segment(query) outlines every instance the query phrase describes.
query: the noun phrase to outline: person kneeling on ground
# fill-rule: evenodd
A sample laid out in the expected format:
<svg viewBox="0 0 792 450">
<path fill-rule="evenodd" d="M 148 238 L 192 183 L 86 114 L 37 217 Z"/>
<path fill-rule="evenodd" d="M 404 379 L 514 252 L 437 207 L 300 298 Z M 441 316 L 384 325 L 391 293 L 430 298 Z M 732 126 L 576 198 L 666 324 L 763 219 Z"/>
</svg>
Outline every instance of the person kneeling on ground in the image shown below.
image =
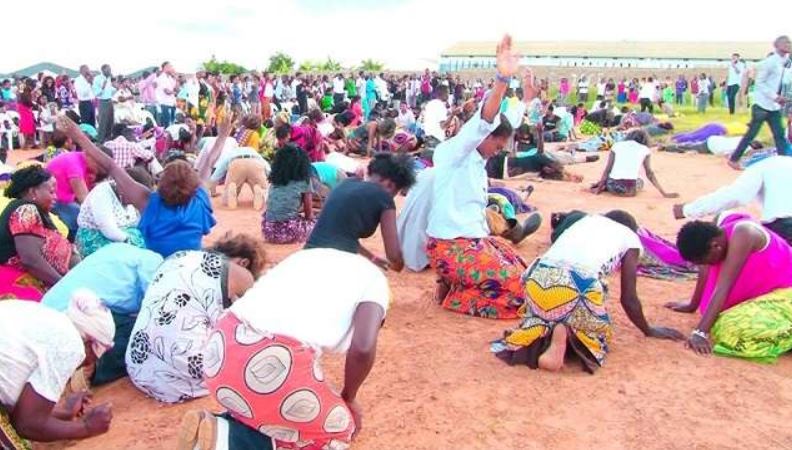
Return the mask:
<svg viewBox="0 0 792 450">
<path fill-rule="evenodd" d="M 599 182 L 590 187 L 594 195 L 607 191 L 615 195 L 632 197 L 637 195 L 638 191 L 643 190 L 643 181 L 638 174 L 642 165 L 647 177 L 650 181 L 665 198 L 676 198 L 680 196 L 675 193 L 667 193 L 658 182 L 650 163 L 650 150 L 647 146 L 649 142 L 648 134 L 642 130 L 636 130 L 629 133 L 624 140 L 613 144 L 606 167 Z"/>
<path fill-rule="evenodd" d="M 130 379 L 135 386 L 149 396 L 166 403 L 180 402 L 204 396 L 209 393 L 203 380 L 203 366 L 208 363 L 205 349 L 211 330 L 226 309 L 249 289 L 265 264 L 264 249 L 259 240 L 247 235 L 235 235 L 227 234 L 207 250 L 176 252 L 164 261 L 154 276 L 144 298 L 127 347 L 125 360 Z"/>
<path fill-rule="evenodd" d="M 554 233 L 556 240 L 549 250 L 532 264 L 521 277 L 526 299 L 526 317 L 518 328 L 506 331 L 503 339 L 493 342 L 491 351 L 510 365 L 521 364 L 550 371 L 559 371 L 563 366 L 569 349 L 581 359 L 583 370 L 592 373 L 603 364 L 608 352 L 612 334 L 612 321 L 605 305 L 607 293 L 605 278 L 621 266 L 621 304 L 632 323 L 648 337 L 681 340 L 684 335 L 673 329 L 649 325 L 643 313 L 636 287 L 638 262 L 642 247 L 636 231 L 638 227 L 634 218 L 626 212 L 617 210 L 601 215 L 568 214 L 564 220 L 557 221 Z"/>
<path fill-rule="evenodd" d="M 717 224 L 695 221 L 684 225 L 677 236 L 677 245 L 683 258 L 701 267 L 696 288 L 689 302 L 670 303 L 665 306 L 676 311 L 690 313 L 698 309 L 702 315 L 698 325 L 692 332 L 687 343 L 688 348 L 699 354 L 715 353 L 720 355 L 747 358 L 765 362 L 773 362 L 782 354 L 792 349 L 792 264 L 792 248 L 780 237 L 746 215 L 732 213 L 721 217 Z"/>
<path fill-rule="evenodd" d="M 366 180 L 351 178 L 346 179 L 330 192 L 317 222 L 304 248 L 332 248 L 351 253 L 358 253 L 383 268 L 401 271 L 404 265 L 396 224 L 396 211 L 394 196 L 409 189 L 416 182 L 413 161 L 409 155 L 403 154 L 377 153 L 368 165 L 368 176 Z M 379 257 L 362 245 L 358 240 L 371 237 L 380 226 L 386 258 Z"/>
<path fill-rule="evenodd" d="M 113 347 L 96 361 L 95 367 L 84 367 L 84 374 L 88 375 L 82 381 L 94 386 L 108 383 L 127 375 L 124 359 L 130 335 L 147 289 L 163 259 L 159 254 L 124 243 L 111 243 L 101 248 L 87 257 L 72 269 L 43 296 L 41 304 L 63 313 L 68 307 L 70 298 L 81 289 L 87 289 L 94 293 L 111 312 L 116 329 Z"/>
<path fill-rule="evenodd" d="M 270 178 L 270 187 L 265 211 L 262 218 L 262 233 L 266 242 L 277 244 L 288 244 L 305 242 L 316 222 L 314 218 L 311 184 L 312 167 L 308 155 L 299 148 L 292 144 L 287 144 L 275 153 Z"/>
<path fill-rule="evenodd" d="M 491 237 L 485 211 L 488 203 L 486 161 L 504 149 L 511 138 L 513 129 L 508 117 L 500 114 L 501 102 L 511 79 L 519 71 L 519 57 L 512 49 L 511 37 L 506 35 L 498 46 L 497 53 L 498 77 L 479 111 L 464 125 L 456 136 L 439 144 L 433 155 L 434 179 L 427 231 L 427 254 L 438 278 L 435 300 L 451 311 L 481 317 L 503 319 L 516 319 L 525 300 L 520 288 L 520 276 L 527 266 L 525 262 L 515 250 L 507 244 Z M 527 100 L 537 97 L 540 90 L 532 73 L 528 71 L 523 82 L 523 89 Z"/>
<path fill-rule="evenodd" d="M 108 403 L 90 407 L 91 393 L 77 392 L 67 396 L 62 405 L 57 405 L 71 376 L 80 366 L 92 364 L 113 346 L 114 328 L 111 314 L 90 291 L 82 291 L 73 297 L 64 314 L 33 302 L 14 300 L 0 302 L 0 363 L 4 374 L 0 379 L 0 447 L 13 450 L 30 448 L 27 439 L 42 442 L 82 439 L 106 433 L 112 418 L 111 407 Z"/>
<path fill-rule="evenodd" d="M 225 448 L 231 450 L 262 449 L 346 449 L 361 430 L 362 409 L 358 401 L 358 393 L 374 364 L 379 332 L 390 303 L 390 293 L 386 277 L 378 268 L 361 256 L 333 249 L 308 249 L 292 254 L 265 275 L 219 319 L 207 343 L 203 374 L 216 401 L 228 410 L 219 417 L 207 411 L 192 411 L 183 418 L 178 449 L 184 450 Z M 346 362 L 343 388 L 339 395 L 325 378 L 320 357 L 324 351 L 346 354 Z M 310 283 L 305 282 L 306 273 L 312 274 Z"/>
</svg>

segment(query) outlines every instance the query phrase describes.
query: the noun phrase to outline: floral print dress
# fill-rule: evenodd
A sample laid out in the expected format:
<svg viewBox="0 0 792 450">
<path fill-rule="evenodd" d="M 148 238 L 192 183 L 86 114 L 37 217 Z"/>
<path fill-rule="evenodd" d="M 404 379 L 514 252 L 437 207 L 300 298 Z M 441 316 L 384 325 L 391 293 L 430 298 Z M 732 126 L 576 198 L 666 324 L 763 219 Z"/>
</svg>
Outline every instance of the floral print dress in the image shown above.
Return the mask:
<svg viewBox="0 0 792 450">
<path fill-rule="evenodd" d="M 133 328 L 125 360 L 130 379 L 141 391 L 162 402 L 175 403 L 208 395 L 208 391 L 203 381 L 204 347 L 220 315 L 229 304 L 227 294 L 228 261 L 226 257 L 216 253 L 201 251 L 179 251 L 166 259 L 156 273 L 145 295 L 139 315 Z"/>
</svg>

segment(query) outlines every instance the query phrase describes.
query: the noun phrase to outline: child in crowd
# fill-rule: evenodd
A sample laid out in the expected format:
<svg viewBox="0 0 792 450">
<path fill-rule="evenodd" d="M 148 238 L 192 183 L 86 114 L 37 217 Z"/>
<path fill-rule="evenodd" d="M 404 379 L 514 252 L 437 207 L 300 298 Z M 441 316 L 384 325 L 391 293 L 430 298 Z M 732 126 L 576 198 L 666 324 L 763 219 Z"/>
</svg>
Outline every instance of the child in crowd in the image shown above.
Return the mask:
<svg viewBox="0 0 792 450">
<path fill-rule="evenodd" d="M 276 151 L 269 180 L 270 184 L 266 210 L 263 217 L 262 230 L 264 238 L 267 242 L 277 244 L 288 244 L 305 241 L 312 230 L 315 223 L 312 206 L 312 195 L 310 186 L 311 176 L 311 163 L 306 153 L 299 148 L 291 144 L 287 144 Z"/>
</svg>

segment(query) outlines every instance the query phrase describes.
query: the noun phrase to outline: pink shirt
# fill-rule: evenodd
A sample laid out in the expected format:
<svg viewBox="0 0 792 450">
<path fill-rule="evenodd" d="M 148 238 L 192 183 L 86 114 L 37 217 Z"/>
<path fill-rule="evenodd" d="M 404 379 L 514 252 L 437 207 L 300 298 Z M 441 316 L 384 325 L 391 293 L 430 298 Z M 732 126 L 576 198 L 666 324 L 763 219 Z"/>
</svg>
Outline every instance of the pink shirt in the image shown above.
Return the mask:
<svg viewBox="0 0 792 450">
<path fill-rule="evenodd" d="M 77 178 L 84 180 L 87 186 L 90 186 L 89 179 L 89 174 L 85 154 L 81 152 L 68 152 L 57 156 L 50 161 L 47 165 L 46 170 L 53 175 L 56 181 L 56 201 L 63 203 L 71 203 L 75 202 L 75 196 L 70 183 L 70 179 Z"/>
<path fill-rule="evenodd" d="M 731 214 L 724 218 L 720 225 L 730 241 L 736 227 L 742 223 L 752 223 L 766 231 L 769 239 L 765 248 L 750 255 L 732 287 L 722 308 L 724 311 L 745 301 L 764 295 L 778 289 L 792 287 L 792 273 L 789 269 L 792 265 L 792 248 L 781 238 L 771 231 L 766 229 L 747 215 L 743 214 Z M 716 287 L 721 268 L 721 264 L 710 267 L 707 282 L 701 297 L 700 312 L 704 315 L 709 305 Z"/>
<path fill-rule="evenodd" d="M 156 103 L 155 98 L 155 91 L 154 82 L 156 78 L 156 73 L 154 73 L 149 75 L 146 79 L 140 81 L 138 85 L 139 90 L 140 94 L 140 100 L 143 104 L 150 105 Z"/>
</svg>

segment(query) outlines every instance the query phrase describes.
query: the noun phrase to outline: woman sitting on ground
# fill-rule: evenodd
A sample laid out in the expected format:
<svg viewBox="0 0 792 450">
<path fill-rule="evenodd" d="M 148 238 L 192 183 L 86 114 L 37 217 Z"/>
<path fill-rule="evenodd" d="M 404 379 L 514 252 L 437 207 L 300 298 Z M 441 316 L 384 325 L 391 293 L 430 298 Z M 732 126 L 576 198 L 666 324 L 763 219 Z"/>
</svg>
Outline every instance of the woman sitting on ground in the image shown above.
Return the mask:
<svg viewBox="0 0 792 450">
<path fill-rule="evenodd" d="M 312 206 L 311 175 L 311 163 L 306 153 L 292 144 L 287 144 L 276 152 L 269 180 L 270 184 L 266 206 L 262 222 L 262 232 L 265 240 L 270 243 L 279 244 L 288 244 L 305 241 L 313 228 L 315 223 Z"/>
<path fill-rule="evenodd" d="M 112 416 L 110 403 L 90 407 L 91 395 L 87 392 L 75 392 L 58 405 L 69 379 L 80 366 L 92 363 L 113 345 L 114 327 L 110 312 L 89 292 L 74 296 L 64 314 L 36 303 L 13 300 L 0 302 L 0 363 L 4 375 L 0 380 L 0 447 L 14 450 L 31 448 L 26 440 L 43 442 L 82 439 L 102 434 L 108 431 Z"/>
<path fill-rule="evenodd" d="M 747 215 L 726 213 L 717 224 L 698 221 L 688 223 L 679 231 L 677 245 L 683 258 L 701 267 L 696 288 L 690 302 L 670 303 L 666 306 L 676 311 L 690 313 L 699 310 L 702 317 L 688 340 L 688 347 L 699 354 L 716 354 L 753 359 L 771 363 L 792 347 L 792 248 L 781 238 Z"/>
<path fill-rule="evenodd" d="M 665 198 L 676 198 L 680 195 L 673 193 L 667 193 L 660 185 L 651 166 L 650 159 L 649 138 L 647 133 L 642 130 L 636 130 L 627 134 L 625 140 L 614 144 L 611 149 L 608 160 L 600 181 L 591 187 L 592 193 L 599 194 L 606 191 L 616 195 L 631 197 L 636 196 L 638 192 L 643 189 L 644 182 L 640 177 L 640 169 L 642 165 L 647 177 L 650 181 Z"/>
<path fill-rule="evenodd" d="M 68 118 L 60 116 L 57 126 L 73 139 L 113 177 L 120 195 L 142 213 L 139 227 L 148 248 L 166 257 L 179 250 L 196 250 L 201 248 L 202 237 L 207 234 L 215 224 L 209 195 L 202 185 L 208 179 L 211 168 L 217 160 L 226 140 L 230 134 L 232 119 L 228 118 L 220 125 L 220 135 L 216 138 L 208 156 L 201 161 L 195 171 L 188 162 L 177 160 L 166 165 L 155 192 L 135 180 L 109 157 L 103 153 Z"/>
<path fill-rule="evenodd" d="M 180 251 L 167 258 L 157 270 L 142 302 L 140 312 L 133 328 L 125 359 L 130 379 L 135 386 L 148 395 L 162 402 L 173 403 L 209 395 L 203 380 L 203 365 L 212 362 L 206 360 L 204 350 L 210 331 L 226 308 L 249 289 L 266 263 L 262 244 L 252 236 L 227 234 L 207 250 Z"/>
<path fill-rule="evenodd" d="M 368 168 L 368 178 L 364 180 L 349 178 L 339 184 L 331 191 L 307 242 L 304 248 L 332 248 L 351 253 L 359 253 L 379 266 L 401 271 L 404 265 L 396 224 L 396 212 L 394 197 L 401 192 L 408 190 L 416 181 L 412 157 L 402 154 L 377 153 L 370 162 Z M 371 237 L 380 226 L 387 260 L 379 257 L 360 244 L 359 240 Z"/>
<path fill-rule="evenodd" d="M 227 414 L 216 416 L 207 411 L 191 411 L 183 419 L 178 448 L 182 450 L 226 448 L 232 450 L 279 448 L 347 449 L 354 436 L 361 431 L 362 409 L 357 399 L 359 391 L 375 363 L 378 335 L 390 303 L 388 283 L 384 274 L 368 261 L 360 256 L 332 249 L 310 249 L 294 253 L 263 276 L 217 323 L 207 345 L 203 374 L 215 400 L 227 409 Z M 322 352 L 343 353 L 346 357 L 343 389 L 338 393 L 325 378 L 321 357 Z M 305 274 L 311 274 L 311 283 L 305 283 Z"/>
<path fill-rule="evenodd" d="M 524 363 L 533 369 L 556 371 L 561 370 L 568 348 L 581 359 L 583 370 L 592 373 L 602 365 L 607 355 L 612 333 L 611 320 L 605 305 L 607 293 L 605 278 L 621 266 L 621 303 L 630 321 L 649 338 L 682 339 L 682 334 L 673 329 L 650 326 L 643 313 L 636 289 L 638 264 L 641 247 L 635 220 L 630 214 L 616 210 L 603 215 L 570 214 L 563 220 L 557 221 L 554 233 L 557 239 L 548 251 L 534 262 L 521 278 L 526 300 L 526 317 L 518 328 L 506 331 L 504 339 L 492 343 L 492 352 L 511 365 Z"/>
<path fill-rule="evenodd" d="M 111 179 L 100 183 L 88 193 L 81 207 L 78 222 L 79 227 L 76 238 L 76 243 L 82 257 L 86 257 L 105 245 L 114 242 L 124 242 L 140 248 L 146 248 L 144 239 L 140 231 L 137 227 L 140 219 L 140 212 L 124 198 L 119 193 L 115 181 Z M 125 170 L 133 180 L 149 189 L 153 187 L 154 181 L 150 174 L 140 167 L 133 167 Z"/>
<path fill-rule="evenodd" d="M 40 301 L 47 288 L 56 284 L 68 270 L 79 262 L 80 258 L 69 241 L 57 230 L 50 215 L 55 193 L 55 181 L 51 174 L 36 164 L 12 173 L 10 184 L 6 187 L 5 195 L 13 199 L 0 214 L 0 299 L 18 299 Z"/>
</svg>

